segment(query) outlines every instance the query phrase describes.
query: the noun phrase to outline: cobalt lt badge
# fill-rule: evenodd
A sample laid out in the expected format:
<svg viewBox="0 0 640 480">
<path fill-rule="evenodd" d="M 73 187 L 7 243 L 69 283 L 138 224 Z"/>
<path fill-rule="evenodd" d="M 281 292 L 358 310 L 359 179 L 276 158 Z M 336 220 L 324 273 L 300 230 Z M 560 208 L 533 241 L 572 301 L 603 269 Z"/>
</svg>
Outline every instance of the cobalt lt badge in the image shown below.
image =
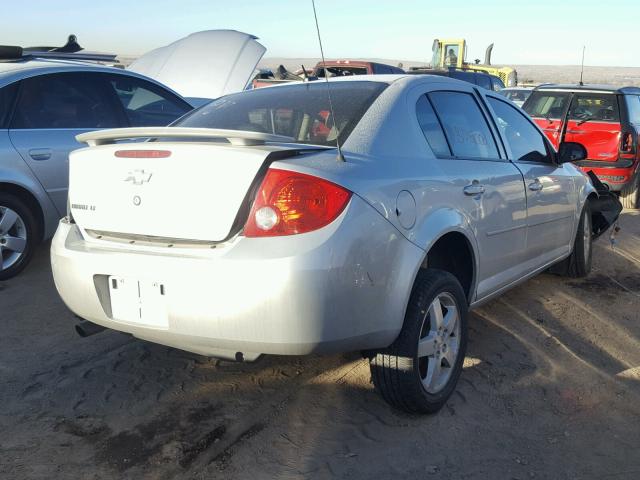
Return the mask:
<svg viewBox="0 0 640 480">
<path fill-rule="evenodd" d="M 141 197 L 137 195 L 133 197 L 133 202 L 135 206 L 139 206 L 141 203 Z"/>
</svg>

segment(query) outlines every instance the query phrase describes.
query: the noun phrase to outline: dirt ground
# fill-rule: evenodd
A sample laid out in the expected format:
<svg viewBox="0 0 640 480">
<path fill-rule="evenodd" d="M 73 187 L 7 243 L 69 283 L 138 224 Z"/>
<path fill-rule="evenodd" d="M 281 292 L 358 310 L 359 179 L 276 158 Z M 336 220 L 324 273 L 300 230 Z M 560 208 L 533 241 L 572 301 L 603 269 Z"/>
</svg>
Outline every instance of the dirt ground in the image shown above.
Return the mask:
<svg viewBox="0 0 640 480">
<path fill-rule="evenodd" d="M 422 417 L 392 411 L 372 389 L 367 362 L 354 355 L 302 358 L 266 357 L 253 364 L 237 364 L 217 361 L 141 341 L 111 330 L 82 340 L 73 332 L 74 319 L 59 299 L 53 285 L 45 247 L 22 276 L 0 284 L 0 477 L 10 479 L 97 479 L 108 478 L 211 479 L 390 478 L 479 479 L 640 479 L 640 214 L 627 212 L 622 215 L 620 243 L 614 252 L 606 236 L 594 245 L 594 272 L 584 280 L 570 280 L 543 274 L 476 311 L 471 317 L 469 352 L 457 390 L 440 414 Z"/>
</svg>

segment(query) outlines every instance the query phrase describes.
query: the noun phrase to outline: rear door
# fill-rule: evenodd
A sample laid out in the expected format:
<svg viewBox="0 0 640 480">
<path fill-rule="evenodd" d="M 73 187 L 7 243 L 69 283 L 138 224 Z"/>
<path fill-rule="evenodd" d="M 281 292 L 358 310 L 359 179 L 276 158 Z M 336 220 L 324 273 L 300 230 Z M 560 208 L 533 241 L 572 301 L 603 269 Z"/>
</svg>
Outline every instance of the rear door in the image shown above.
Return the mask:
<svg viewBox="0 0 640 480">
<path fill-rule="evenodd" d="M 481 105 L 475 89 L 469 87 L 469 91 L 434 91 L 420 97 L 417 102 L 418 119 L 424 134 L 436 157 L 436 161 L 443 176 L 441 197 L 452 202 L 452 208 L 462 209 L 470 220 L 477 240 L 479 260 L 477 296 L 481 298 L 494 292 L 518 278 L 520 274 L 519 267 L 525 247 L 526 221 L 526 200 L 522 176 L 516 167 L 505 159 L 504 153 L 496 141 L 497 135 L 487 120 L 487 113 Z M 427 211 L 434 206 L 429 204 L 420 206 Z M 433 179 L 434 171 L 425 172 Z"/>
<path fill-rule="evenodd" d="M 523 109 L 532 117 L 535 122 L 545 134 L 553 146 L 557 149 L 559 145 L 563 122 L 566 117 L 567 111 L 571 97 L 571 92 L 558 92 L 543 90 L 539 90 L 533 92 L 524 104 Z"/>
<path fill-rule="evenodd" d="M 126 125 L 120 108 L 114 96 L 109 94 L 105 84 L 99 74 L 91 72 L 71 72 L 36 76 L 21 81 L 16 106 L 10 124 L 9 136 L 13 145 L 33 172 L 54 203 L 61 217 L 66 210 L 68 183 L 68 155 L 70 151 L 83 146 L 75 140 L 75 136 L 84 132 L 104 128 L 120 127 Z"/>
<path fill-rule="evenodd" d="M 544 265 L 566 253 L 571 248 L 576 216 L 577 194 L 573 178 L 575 171 L 567 166 L 555 164 L 553 153 L 544 138 L 527 117 L 517 108 L 494 96 L 488 96 L 487 100 L 493 111 L 510 159 L 523 174 L 526 187 L 527 207 L 527 221 L 526 252 L 529 268 L 534 269 Z"/>
<path fill-rule="evenodd" d="M 62 216 L 65 212 L 68 186 L 68 153 L 83 146 L 75 140 L 76 134 L 105 128 L 151 126 L 165 126 L 191 110 L 191 106 L 176 95 L 148 81 L 128 75 L 108 74 L 100 72 L 70 72 L 36 76 L 22 81 L 19 87 L 18 99 L 10 125 L 10 140 L 34 173 Z"/>
<path fill-rule="evenodd" d="M 569 111 L 565 141 L 581 143 L 587 150 L 587 160 L 614 162 L 618 159 L 621 133 L 621 127 L 617 96 L 613 93 L 601 92 L 603 93 L 579 93 L 574 95 Z"/>
</svg>

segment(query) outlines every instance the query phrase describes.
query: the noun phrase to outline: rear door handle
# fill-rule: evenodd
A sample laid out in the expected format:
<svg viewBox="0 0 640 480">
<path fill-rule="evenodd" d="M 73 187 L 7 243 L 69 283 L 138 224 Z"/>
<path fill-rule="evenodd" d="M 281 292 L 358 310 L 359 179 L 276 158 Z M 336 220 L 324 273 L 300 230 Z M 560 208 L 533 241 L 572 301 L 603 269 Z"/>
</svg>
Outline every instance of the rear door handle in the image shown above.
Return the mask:
<svg viewBox="0 0 640 480">
<path fill-rule="evenodd" d="M 535 181 L 529 184 L 528 187 L 530 190 L 535 191 L 539 191 L 543 189 L 543 184 L 538 180 L 540 179 L 535 179 Z"/>
<path fill-rule="evenodd" d="M 485 192 L 485 188 L 483 185 L 479 184 L 477 180 L 473 180 L 472 184 L 468 185 L 463 188 L 464 194 L 470 196 L 480 195 L 484 193 Z"/>
<path fill-rule="evenodd" d="M 33 149 L 29 150 L 29 154 L 32 159 L 38 161 L 48 160 L 51 157 L 52 153 L 51 149 L 47 148 L 43 148 L 41 149 Z"/>
</svg>

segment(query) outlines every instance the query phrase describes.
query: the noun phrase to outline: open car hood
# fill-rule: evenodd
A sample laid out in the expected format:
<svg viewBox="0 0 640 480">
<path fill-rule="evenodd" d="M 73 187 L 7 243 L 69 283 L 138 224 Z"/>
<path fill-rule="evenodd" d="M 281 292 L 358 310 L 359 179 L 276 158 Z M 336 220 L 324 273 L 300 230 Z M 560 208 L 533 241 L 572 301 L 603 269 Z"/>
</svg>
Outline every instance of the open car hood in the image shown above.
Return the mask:
<svg viewBox="0 0 640 480">
<path fill-rule="evenodd" d="M 191 34 L 166 46 L 155 49 L 145 54 L 132 63 L 127 69 L 154 79 L 168 86 L 187 99 L 212 99 L 243 90 L 251 79 L 258 63 L 266 51 L 265 47 L 256 41 L 257 37 L 233 30 L 208 30 Z"/>
</svg>

